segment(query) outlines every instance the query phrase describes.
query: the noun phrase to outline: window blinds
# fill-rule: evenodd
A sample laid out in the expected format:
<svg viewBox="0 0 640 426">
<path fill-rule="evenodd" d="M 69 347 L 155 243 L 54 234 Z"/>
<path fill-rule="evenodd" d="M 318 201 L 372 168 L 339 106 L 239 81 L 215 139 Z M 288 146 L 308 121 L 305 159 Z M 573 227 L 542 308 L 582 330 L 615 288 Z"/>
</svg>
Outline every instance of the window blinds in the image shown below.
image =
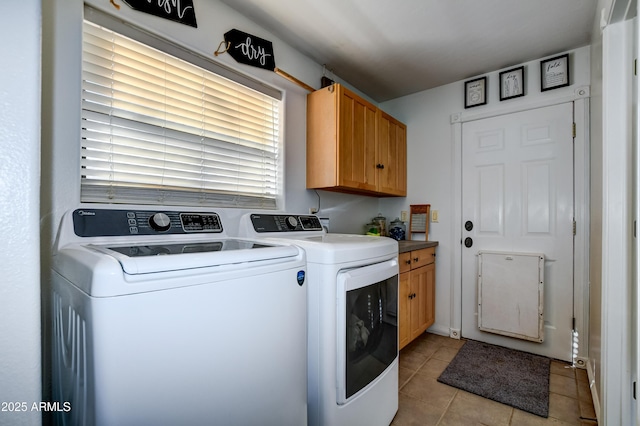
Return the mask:
<svg viewBox="0 0 640 426">
<path fill-rule="evenodd" d="M 230 207 L 275 208 L 278 194 L 279 113 L 281 101 L 93 23 L 84 21 L 82 88 L 82 176 L 81 197 L 83 202 L 188 205 L 206 205 Z"/>
</svg>

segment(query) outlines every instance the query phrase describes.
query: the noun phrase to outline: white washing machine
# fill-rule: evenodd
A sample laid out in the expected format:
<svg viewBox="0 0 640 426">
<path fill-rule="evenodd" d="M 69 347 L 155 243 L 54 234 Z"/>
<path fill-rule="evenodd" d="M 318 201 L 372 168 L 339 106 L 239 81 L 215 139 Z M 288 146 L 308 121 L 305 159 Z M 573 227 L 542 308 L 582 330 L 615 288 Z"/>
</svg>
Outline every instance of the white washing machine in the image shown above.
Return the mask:
<svg viewBox="0 0 640 426">
<path fill-rule="evenodd" d="M 257 213 L 243 216 L 240 223 L 240 235 L 269 242 L 288 241 L 304 248 L 307 258 L 308 298 L 308 422 L 314 426 L 389 426 L 398 410 L 398 330 L 397 316 L 398 282 L 397 242 L 389 238 L 359 235 L 326 233 L 317 217 L 309 215 L 265 214 Z"/>
<path fill-rule="evenodd" d="M 290 244 L 230 238 L 223 228 L 224 212 L 149 211 L 139 207 L 117 209 L 78 209 L 65 215 L 57 239 L 53 264 L 52 280 L 53 326 L 52 381 L 54 401 L 70 409 L 57 413 L 56 423 L 66 425 L 249 425 L 298 426 L 307 424 L 306 316 L 307 286 L 305 252 Z"/>
</svg>

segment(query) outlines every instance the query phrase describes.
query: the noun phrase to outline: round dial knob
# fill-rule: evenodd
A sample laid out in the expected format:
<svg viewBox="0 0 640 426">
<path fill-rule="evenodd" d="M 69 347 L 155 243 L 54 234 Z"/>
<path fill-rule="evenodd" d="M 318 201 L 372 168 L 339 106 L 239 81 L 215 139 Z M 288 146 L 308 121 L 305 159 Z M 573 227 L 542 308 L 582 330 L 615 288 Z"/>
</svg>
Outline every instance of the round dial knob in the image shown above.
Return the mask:
<svg viewBox="0 0 640 426">
<path fill-rule="evenodd" d="M 298 223 L 297 219 L 296 218 L 292 216 L 288 216 L 285 220 L 285 222 L 288 228 L 290 229 L 294 229 L 297 227 Z"/>
<path fill-rule="evenodd" d="M 162 232 L 167 231 L 171 227 L 170 218 L 164 213 L 156 213 L 150 217 L 149 222 L 150 225 L 154 230 Z"/>
</svg>

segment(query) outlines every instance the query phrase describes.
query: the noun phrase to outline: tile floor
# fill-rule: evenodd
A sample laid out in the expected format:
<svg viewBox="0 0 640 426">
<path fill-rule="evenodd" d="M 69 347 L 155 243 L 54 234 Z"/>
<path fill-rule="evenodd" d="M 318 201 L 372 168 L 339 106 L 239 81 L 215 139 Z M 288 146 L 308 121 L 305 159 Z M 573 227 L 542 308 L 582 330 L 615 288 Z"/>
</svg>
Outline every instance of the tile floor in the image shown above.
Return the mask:
<svg viewBox="0 0 640 426">
<path fill-rule="evenodd" d="M 568 364 L 557 361 L 551 362 L 549 417 L 546 419 L 441 383 L 436 380 L 456 354 L 465 341 L 427 333 L 403 348 L 400 353 L 399 394 L 399 409 L 391 426 L 417 426 L 444 425 L 465 426 L 471 425 L 498 426 L 502 425 L 525 426 L 552 425 L 561 426 L 575 425 L 580 426 L 592 426 L 597 424 L 587 377 L 586 370 L 567 368 Z"/>
</svg>

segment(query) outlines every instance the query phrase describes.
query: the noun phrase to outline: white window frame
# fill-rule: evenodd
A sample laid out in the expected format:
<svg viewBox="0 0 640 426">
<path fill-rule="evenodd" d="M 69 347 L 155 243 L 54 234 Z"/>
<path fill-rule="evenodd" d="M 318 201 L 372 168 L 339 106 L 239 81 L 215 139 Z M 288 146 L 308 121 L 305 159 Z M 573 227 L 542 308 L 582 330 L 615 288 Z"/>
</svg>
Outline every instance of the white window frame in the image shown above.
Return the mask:
<svg viewBox="0 0 640 426">
<path fill-rule="evenodd" d="M 265 195 L 254 194 L 249 196 L 236 193 L 232 190 L 212 191 L 206 188 L 178 189 L 162 185 L 128 185 L 123 188 L 117 181 L 113 186 L 104 180 L 97 185 L 87 178 L 86 160 L 87 146 L 91 144 L 90 139 L 83 135 L 83 159 L 81 201 L 91 203 L 112 203 L 230 207 L 266 209 L 277 209 L 282 207 L 284 195 L 284 170 L 283 116 L 284 110 L 283 93 L 279 90 L 238 72 L 182 47 L 85 5 L 85 20 L 89 23 L 109 30 L 166 54 L 238 84 L 273 99 L 277 118 L 277 128 L 272 130 L 276 137 L 274 158 L 275 164 L 266 166 L 274 174 L 275 186 Z M 168 140 L 175 136 L 179 139 L 184 135 L 198 143 L 198 139 L 205 140 L 203 150 L 212 144 L 237 145 L 232 142 L 226 142 L 217 137 L 199 136 L 164 128 L 156 125 L 151 127 L 162 129 Z M 261 152 L 260 143 L 255 142 L 252 148 L 243 148 L 239 151 Z M 94 113 L 83 108 L 83 128 L 88 128 L 86 116 Z M 223 176 L 214 174 L 212 179 L 203 179 L 205 183 Z M 107 126 L 112 126 L 111 119 L 100 118 L 103 122 L 108 120 Z M 121 118 L 114 117 L 114 125 Z M 83 130 L 83 134 L 91 134 L 91 132 Z M 111 115 L 100 112 L 103 117 Z M 134 123 L 135 127 L 146 125 Z M 86 93 L 83 89 L 83 100 Z"/>
</svg>

